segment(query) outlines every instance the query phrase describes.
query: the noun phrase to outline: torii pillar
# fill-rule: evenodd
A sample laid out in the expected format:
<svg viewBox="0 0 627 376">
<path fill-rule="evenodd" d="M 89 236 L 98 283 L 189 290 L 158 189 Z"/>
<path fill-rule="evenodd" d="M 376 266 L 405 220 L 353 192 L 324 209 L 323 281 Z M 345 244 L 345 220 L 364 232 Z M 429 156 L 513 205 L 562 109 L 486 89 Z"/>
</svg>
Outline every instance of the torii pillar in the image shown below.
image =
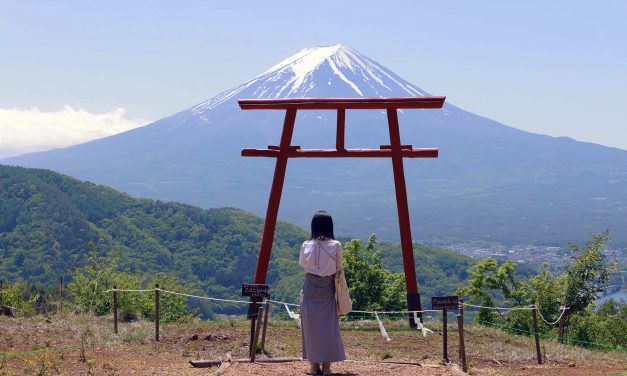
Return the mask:
<svg viewBox="0 0 627 376">
<path fill-rule="evenodd" d="M 410 145 L 401 145 L 397 109 L 433 109 L 442 108 L 446 97 L 439 96 L 422 97 L 380 98 L 318 98 L 274 99 L 238 99 L 241 110 L 286 110 L 285 118 L 279 146 L 270 146 L 266 149 L 242 149 L 241 155 L 245 157 L 267 157 L 276 158 L 276 165 L 268 204 L 259 256 L 254 278 L 254 284 L 264 284 L 270 259 L 275 229 L 287 164 L 288 158 L 343 158 L 350 157 L 373 158 L 391 158 L 393 169 L 407 294 L 407 306 L 409 311 L 418 311 L 422 310 L 415 270 L 410 222 L 403 162 L 403 158 L 438 158 L 438 148 L 423 148 L 415 149 Z M 345 113 L 346 109 L 373 109 L 386 110 L 390 137 L 390 145 L 381 145 L 379 149 L 346 149 L 344 144 L 345 126 Z M 297 110 L 337 110 L 336 149 L 302 149 L 298 146 L 292 146 L 291 142 Z M 414 317 L 409 314 L 409 326 L 415 326 Z M 256 312 L 256 304 L 252 303 L 248 312 Z"/>
</svg>

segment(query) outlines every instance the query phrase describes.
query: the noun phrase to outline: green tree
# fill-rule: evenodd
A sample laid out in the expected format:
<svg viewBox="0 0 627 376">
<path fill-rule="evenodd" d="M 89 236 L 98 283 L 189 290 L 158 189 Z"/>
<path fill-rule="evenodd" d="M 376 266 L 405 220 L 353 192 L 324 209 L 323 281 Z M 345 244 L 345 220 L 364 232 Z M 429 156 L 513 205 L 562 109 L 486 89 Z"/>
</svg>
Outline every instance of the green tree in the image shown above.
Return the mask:
<svg viewBox="0 0 627 376">
<path fill-rule="evenodd" d="M 602 234 L 592 234 L 590 240 L 583 246 L 570 243 L 569 247 L 573 255 L 573 263 L 568 265 L 565 278 L 565 289 L 563 299 L 564 303 L 569 307 L 569 315 L 583 311 L 598 299 L 598 294 L 606 289 L 608 285 L 609 276 L 613 266 L 606 264 L 605 257 L 601 251 L 609 239 L 609 233 L 607 229 Z"/>
<path fill-rule="evenodd" d="M 0 304 L 15 309 L 15 313 L 20 316 L 30 316 L 35 314 L 35 306 L 37 301 L 41 296 L 36 292 L 27 283 L 19 282 L 10 284 L 3 284 L 3 288 L 0 293 Z"/>
<path fill-rule="evenodd" d="M 143 289 L 158 283 L 161 289 L 181 293 L 190 291 L 193 287 L 188 284 L 181 286 L 179 279 L 169 273 L 159 273 L 150 279 L 144 274 L 132 274 L 128 272 L 122 272 L 118 270 L 118 256 L 103 257 L 99 255 L 94 244 L 90 243 L 90 251 L 87 264 L 84 268 L 77 268 L 72 281 L 67 287 L 79 312 L 91 312 L 97 315 L 104 315 L 110 313 L 112 309 L 112 294 L 111 290 L 114 286 L 121 290 L 128 289 L 134 290 Z M 120 291 L 118 295 L 118 306 L 120 314 L 123 320 L 133 320 L 141 317 L 154 319 L 155 314 L 154 293 L 148 292 L 126 292 Z M 173 321 L 192 314 L 187 305 L 187 299 L 183 296 L 162 292 L 160 301 L 161 313 L 161 320 L 165 322 Z"/>
<path fill-rule="evenodd" d="M 392 273 L 383 266 L 380 253 L 375 250 L 376 242 L 376 237 L 373 233 L 364 247 L 361 240 L 355 239 L 346 243 L 343 258 L 343 266 L 353 305 L 354 310 L 399 310 L 405 308 L 405 279 L 403 273 Z"/>
<path fill-rule="evenodd" d="M 485 307 L 494 307 L 494 295 L 498 293 L 503 295 L 505 299 L 504 303 L 508 305 L 523 305 L 527 302 L 530 292 L 529 287 L 527 283 L 518 279 L 515 275 L 517 265 L 513 262 L 509 260 L 504 262 L 500 267 L 494 258 L 486 258 L 472 266 L 468 271 L 469 276 L 468 281 L 468 285 L 458 289 L 457 294 L 465 297 L 467 301 Z M 480 308 L 476 320 L 480 322 L 490 323 L 498 321 L 502 318 L 495 310 L 488 308 Z"/>
</svg>

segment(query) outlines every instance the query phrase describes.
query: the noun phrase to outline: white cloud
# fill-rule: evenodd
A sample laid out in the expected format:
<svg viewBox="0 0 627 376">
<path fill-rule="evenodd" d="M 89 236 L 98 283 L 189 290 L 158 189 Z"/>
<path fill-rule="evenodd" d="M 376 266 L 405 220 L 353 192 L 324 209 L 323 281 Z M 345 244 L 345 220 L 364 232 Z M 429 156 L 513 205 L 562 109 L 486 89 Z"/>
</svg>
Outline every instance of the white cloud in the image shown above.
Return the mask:
<svg viewBox="0 0 627 376">
<path fill-rule="evenodd" d="M 124 108 L 118 108 L 106 113 L 91 113 L 85 110 L 65 106 L 60 111 L 44 112 L 34 108 L 28 110 L 10 109 L 0 109 L 0 158 L 36 151 L 48 150 L 54 148 L 65 147 L 116 134 L 148 124 L 150 120 L 134 118 L 130 119 L 125 117 L 125 112 Z"/>
</svg>

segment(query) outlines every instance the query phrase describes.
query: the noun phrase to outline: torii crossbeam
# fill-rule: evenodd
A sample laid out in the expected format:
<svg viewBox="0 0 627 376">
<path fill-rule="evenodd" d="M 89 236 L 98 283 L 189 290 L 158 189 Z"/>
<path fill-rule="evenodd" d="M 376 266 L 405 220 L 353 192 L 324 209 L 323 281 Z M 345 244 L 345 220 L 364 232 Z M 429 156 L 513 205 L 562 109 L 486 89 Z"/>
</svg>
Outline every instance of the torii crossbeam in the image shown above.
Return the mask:
<svg viewBox="0 0 627 376">
<path fill-rule="evenodd" d="M 376 158 L 391 158 L 393 169 L 406 285 L 408 311 L 422 310 L 416 277 L 405 179 L 404 175 L 403 158 L 438 158 L 438 148 L 414 148 L 410 145 L 401 145 L 397 109 L 433 109 L 442 108 L 445 100 L 443 96 L 424 97 L 378 98 L 307 98 L 285 99 L 238 99 L 241 110 L 286 110 L 285 118 L 279 146 L 270 146 L 266 149 L 242 149 L 241 155 L 245 157 L 269 157 L 276 158 L 276 165 L 268 204 L 259 256 L 254 278 L 255 285 L 265 283 L 287 164 L 288 158 L 338 158 L 353 157 Z M 344 141 L 345 131 L 345 111 L 359 109 L 373 109 L 386 110 L 389 129 L 390 145 L 381 145 L 379 149 L 346 149 Z M 337 110 L 336 149 L 303 149 L 299 146 L 292 146 L 291 142 L 297 110 Z M 413 315 L 409 316 L 410 325 L 415 326 Z"/>
</svg>

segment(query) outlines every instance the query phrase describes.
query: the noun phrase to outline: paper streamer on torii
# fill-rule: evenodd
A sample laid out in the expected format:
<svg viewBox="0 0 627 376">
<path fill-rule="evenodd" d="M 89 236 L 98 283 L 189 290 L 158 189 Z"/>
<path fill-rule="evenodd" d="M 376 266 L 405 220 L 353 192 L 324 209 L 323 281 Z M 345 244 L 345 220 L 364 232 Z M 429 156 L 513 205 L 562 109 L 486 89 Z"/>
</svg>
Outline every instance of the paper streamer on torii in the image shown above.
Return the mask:
<svg viewBox="0 0 627 376">
<path fill-rule="evenodd" d="M 414 317 L 414 321 L 416 324 L 416 328 L 417 330 L 421 330 L 422 332 L 423 337 L 426 337 L 426 334 L 429 333 L 433 333 L 433 331 L 423 326 L 422 322 L 419 320 L 418 316 L 418 312 L 413 312 Z"/>
<path fill-rule="evenodd" d="M 286 303 L 283 303 L 284 306 L 287 311 L 289 317 L 294 320 L 297 321 L 299 329 L 301 326 L 301 324 L 300 315 L 295 313 L 291 311 Z"/>
<path fill-rule="evenodd" d="M 384 327 L 376 312 L 375 313 L 375 317 L 378 323 L 379 328 L 382 336 L 387 340 L 385 341 L 391 341 L 391 339 L 387 333 L 387 332 Z"/>
</svg>

